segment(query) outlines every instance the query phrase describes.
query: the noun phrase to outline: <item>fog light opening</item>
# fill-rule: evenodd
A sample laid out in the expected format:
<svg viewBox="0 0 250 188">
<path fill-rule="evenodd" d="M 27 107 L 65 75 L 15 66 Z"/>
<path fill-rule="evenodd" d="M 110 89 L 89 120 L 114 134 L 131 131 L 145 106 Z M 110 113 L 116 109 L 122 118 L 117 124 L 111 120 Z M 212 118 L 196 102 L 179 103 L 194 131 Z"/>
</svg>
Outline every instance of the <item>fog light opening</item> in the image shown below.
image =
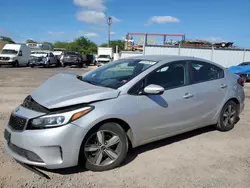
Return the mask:
<svg viewBox="0 0 250 188">
<path fill-rule="evenodd" d="M 29 151 L 26 150 L 25 155 L 26 158 L 31 161 L 36 162 L 43 163 L 44 162 L 38 155 L 33 152 Z"/>
</svg>

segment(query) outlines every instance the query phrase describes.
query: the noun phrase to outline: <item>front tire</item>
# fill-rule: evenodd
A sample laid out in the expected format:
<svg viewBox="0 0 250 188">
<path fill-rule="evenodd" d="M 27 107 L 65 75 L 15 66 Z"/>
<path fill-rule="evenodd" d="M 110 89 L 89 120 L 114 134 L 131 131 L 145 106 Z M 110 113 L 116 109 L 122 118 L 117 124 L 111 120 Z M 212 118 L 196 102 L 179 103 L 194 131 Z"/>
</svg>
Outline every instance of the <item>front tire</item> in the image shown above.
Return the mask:
<svg viewBox="0 0 250 188">
<path fill-rule="evenodd" d="M 220 131 L 225 132 L 229 131 L 233 129 L 238 117 L 238 110 L 237 105 L 233 100 L 232 102 L 231 100 L 227 102 L 222 109 L 221 112 L 219 120 L 216 126 L 216 128 Z"/>
<path fill-rule="evenodd" d="M 16 60 L 13 65 L 13 67 L 19 67 L 19 62 Z"/>
<path fill-rule="evenodd" d="M 92 129 L 86 136 L 82 144 L 81 153 L 80 157 L 84 159 L 84 163 L 86 168 L 92 171 L 104 171 L 112 169 L 117 167 L 125 160 L 128 150 L 128 139 L 126 134 L 120 125 L 116 123 L 106 123 L 96 128 Z"/>
</svg>

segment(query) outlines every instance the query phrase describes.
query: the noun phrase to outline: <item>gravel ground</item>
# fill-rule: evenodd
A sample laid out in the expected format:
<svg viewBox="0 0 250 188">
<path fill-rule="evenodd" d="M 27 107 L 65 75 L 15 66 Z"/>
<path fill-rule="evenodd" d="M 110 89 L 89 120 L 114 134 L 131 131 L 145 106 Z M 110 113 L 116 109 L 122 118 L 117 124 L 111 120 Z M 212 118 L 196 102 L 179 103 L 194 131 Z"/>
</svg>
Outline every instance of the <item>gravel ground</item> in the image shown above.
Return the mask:
<svg viewBox="0 0 250 188">
<path fill-rule="evenodd" d="M 3 137 L 4 125 L 14 107 L 20 104 L 25 97 L 44 81 L 58 72 L 67 71 L 71 71 L 81 73 L 87 69 L 69 69 L 53 68 L 55 69 L 29 68 L 0 68 L 0 125 L 0 131 L 2 135 L 0 138 L 0 187 L 16 188 L 19 187 L 58 187 L 62 188 L 79 187 L 103 188 L 108 187 L 138 187 L 143 188 L 148 187 L 153 188 L 157 187 L 186 188 L 250 188 L 250 130 L 249 126 L 250 118 L 250 84 L 245 86 L 246 96 L 245 109 L 241 116 L 241 119 L 236 126 L 234 130 L 226 133 L 222 133 L 209 128 L 205 128 L 137 148 L 129 152 L 128 158 L 125 165 L 119 168 L 110 171 L 94 173 L 77 167 L 67 169 L 50 171 L 42 170 L 50 179 L 44 178 L 25 168 L 16 162 L 4 152 Z"/>
</svg>

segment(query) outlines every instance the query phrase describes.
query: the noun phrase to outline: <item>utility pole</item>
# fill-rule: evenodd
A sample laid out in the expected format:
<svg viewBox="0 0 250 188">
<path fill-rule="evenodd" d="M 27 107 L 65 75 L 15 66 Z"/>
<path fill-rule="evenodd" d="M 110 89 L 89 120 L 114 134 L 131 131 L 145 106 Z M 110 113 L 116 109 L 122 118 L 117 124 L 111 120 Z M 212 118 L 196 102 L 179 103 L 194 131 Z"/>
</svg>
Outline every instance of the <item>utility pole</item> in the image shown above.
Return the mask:
<svg viewBox="0 0 250 188">
<path fill-rule="evenodd" d="M 109 16 L 107 21 L 108 25 L 108 47 L 110 47 L 110 29 L 112 22 L 112 17 Z"/>
</svg>

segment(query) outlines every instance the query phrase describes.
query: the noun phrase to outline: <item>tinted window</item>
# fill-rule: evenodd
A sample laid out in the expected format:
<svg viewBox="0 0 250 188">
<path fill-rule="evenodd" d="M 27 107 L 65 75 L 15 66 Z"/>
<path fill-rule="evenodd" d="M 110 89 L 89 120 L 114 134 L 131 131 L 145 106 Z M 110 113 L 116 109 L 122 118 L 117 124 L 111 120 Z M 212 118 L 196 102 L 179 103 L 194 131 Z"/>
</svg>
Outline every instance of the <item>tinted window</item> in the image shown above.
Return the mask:
<svg viewBox="0 0 250 188">
<path fill-rule="evenodd" d="M 192 62 L 191 63 L 191 73 L 194 84 L 195 83 L 203 82 L 213 80 L 219 79 L 224 77 L 224 70 L 214 65 L 208 63 L 202 62 L 194 61 Z"/>
<path fill-rule="evenodd" d="M 167 64 L 167 65 L 158 69 L 154 72 L 149 75 L 146 79 L 146 84 L 145 86 L 152 84 L 160 85 L 166 89 L 169 89 L 178 87 L 183 86 L 187 83 L 186 68 L 186 63 L 182 62 L 175 62 L 173 63 Z"/>
</svg>

